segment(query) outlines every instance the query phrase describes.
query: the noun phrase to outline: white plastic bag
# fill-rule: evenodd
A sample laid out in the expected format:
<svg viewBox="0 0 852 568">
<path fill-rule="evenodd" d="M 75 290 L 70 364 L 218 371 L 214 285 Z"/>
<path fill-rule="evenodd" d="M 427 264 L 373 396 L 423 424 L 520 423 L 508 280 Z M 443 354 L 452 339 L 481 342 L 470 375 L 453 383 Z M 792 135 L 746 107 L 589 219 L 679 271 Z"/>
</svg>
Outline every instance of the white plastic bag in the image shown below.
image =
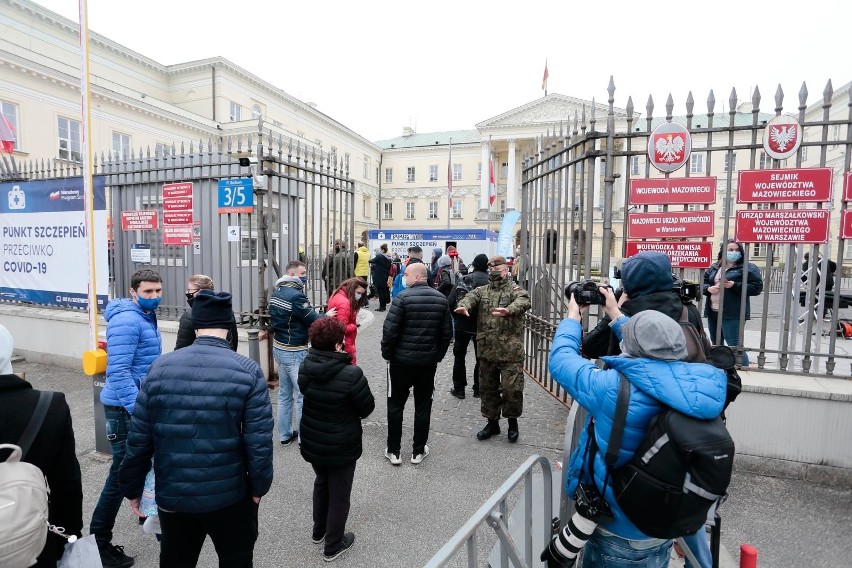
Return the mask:
<svg viewBox="0 0 852 568">
<path fill-rule="evenodd" d="M 102 565 L 98 548 L 94 535 L 89 535 L 66 544 L 64 554 L 57 564 L 57 568 L 103 568 Z"/>
</svg>

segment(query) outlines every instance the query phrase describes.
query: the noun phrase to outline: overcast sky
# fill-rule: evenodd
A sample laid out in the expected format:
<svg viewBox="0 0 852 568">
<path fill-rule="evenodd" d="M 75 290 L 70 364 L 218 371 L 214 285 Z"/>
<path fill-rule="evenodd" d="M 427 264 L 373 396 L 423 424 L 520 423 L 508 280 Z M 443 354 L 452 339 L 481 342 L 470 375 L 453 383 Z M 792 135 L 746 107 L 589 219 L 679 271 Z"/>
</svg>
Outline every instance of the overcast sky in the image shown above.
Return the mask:
<svg viewBox="0 0 852 568">
<path fill-rule="evenodd" d="M 713 2 L 651 2 L 646 0 L 486 2 L 469 0 L 395 1 L 191 0 L 88 0 L 89 29 L 165 65 L 221 55 L 303 101 L 316 103 L 318 109 L 372 141 L 400 136 L 404 125 L 425 132 L 474 128 L 475 124 L 543 96 L 541 85 L 546 59 L 549 71 L 548 92 L 605 102 L 610 74 L 615 78 L 615 106 L 625 107 L 629 94 L 643 116 L 649 94 L 656 103 L 655 115 L 663 115 L 667 94 L 673 94 L 676 114 L 685 114 L 685 96 L 692 89 L 697 113 L 705 112 L 709 89 L 714 89 L 719 113 L 734 87 L 742 101 L 758 85 L 763 96 L 762 110 L 773 112 L 775 91 L 780 82 L 785 94 L 785 111 L 795 111 L 802 82 L 808 83 L 809 104 L 819 100 L 829 78 L 837 89 L 849 81 L 849 5 L 843 0 L 773 0 L 717 0 Z M 40 5 L 78 22 L 78 0 L 37 0 Z"/>
</svg>

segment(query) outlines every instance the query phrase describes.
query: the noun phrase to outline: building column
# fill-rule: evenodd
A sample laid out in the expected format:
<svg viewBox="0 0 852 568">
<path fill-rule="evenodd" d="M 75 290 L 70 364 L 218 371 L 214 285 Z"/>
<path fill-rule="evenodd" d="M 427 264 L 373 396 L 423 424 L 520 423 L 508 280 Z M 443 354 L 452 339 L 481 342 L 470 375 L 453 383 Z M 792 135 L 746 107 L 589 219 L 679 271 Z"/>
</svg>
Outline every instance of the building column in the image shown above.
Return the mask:
<svg viewBox="0 0 852 568">
<path fill-rule="evenodd" d="M 487 212 L 489 207 L 489 189 L 490 171 L 489 167 L 490 157 L 490 145 L 489 140 L 483 138 L 481 145 L 481 191 L 479 208 L 480 212 Z"/>
<path fill-rule="evenodd" d="M 506 210 L 509 211 L 518 209 L 518 178 L 516 152 L 516 139 L 508 139 L 508 164 L 507 187 L 507 193 Z"/>
</svg>

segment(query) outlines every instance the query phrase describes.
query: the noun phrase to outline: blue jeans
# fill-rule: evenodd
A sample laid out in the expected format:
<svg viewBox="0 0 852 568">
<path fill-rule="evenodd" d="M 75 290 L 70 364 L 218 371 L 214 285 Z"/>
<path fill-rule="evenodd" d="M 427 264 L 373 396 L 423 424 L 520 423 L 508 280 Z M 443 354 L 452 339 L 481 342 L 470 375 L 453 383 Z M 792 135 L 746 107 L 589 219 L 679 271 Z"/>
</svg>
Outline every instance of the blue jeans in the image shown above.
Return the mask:
<svg viewBox="0 0 852 568">
<path fill-rule="evenodd" d="M 598 528 L 583 549 L 583 568 L 663 568 L 668 566 L 672 544 L 671 540 L 652 539 L 644 540 L 632 540 L 624 539 L 615 535 L 602 533 Z"/>
<path fill-rule="evenodd" d="M 712 554 L 710 548 L 707 532 L 703 528 L 692 535 L 683 537 L 683 541 L 694 555 L 699 564 L 698 566 L 693 566 L 687 557 L 685 561 L 685 568 L 711 568 L 712 564 Z"/>
<path fill-rule="evenodd" d="M 736 346 L 740 344 L 739 329 L 739 319 L 722 318 L 722 336 L 717 343 L 716 336 L 716 330 L 718 319 L 718 313 L 710 310 L 708 317 L 709 338 L 712 344 L 717 345 L 726 344 L 734 349 L 736 354 Z M 747 352 L 743 351 L 742 360 L 742 366 L 749 366 L 749 360 Z"/>
<path fill-rule="evenodd" d="M 119 487 L 118 476 L 119 468 L 126 452 L 126 443 L 130 416 L 125 410 L 114 407 L 104 407 L 107 437 L 111 445 L 112 457 L 112 463 L 98 502 L 93 512 L 90 527 L 90 534 L 94 534 L 97 542 L 101 544 L 111 543 L 115 519 L 124 499 Z"/>
<path fill-rule="evenodd" d="M 307 355 L 307 350 L 290 351 L 274 348 L 273 353 L 278 366 L 279 374 L 278 411 L 278 424 L 280 440 L 285 441 L 293 435 L 292 419 L 295 414 L 296 431 L 298 431 L 302 413 L 303 397 L 298 386 L 298 373 L 300 365 Z"/>
</svg>

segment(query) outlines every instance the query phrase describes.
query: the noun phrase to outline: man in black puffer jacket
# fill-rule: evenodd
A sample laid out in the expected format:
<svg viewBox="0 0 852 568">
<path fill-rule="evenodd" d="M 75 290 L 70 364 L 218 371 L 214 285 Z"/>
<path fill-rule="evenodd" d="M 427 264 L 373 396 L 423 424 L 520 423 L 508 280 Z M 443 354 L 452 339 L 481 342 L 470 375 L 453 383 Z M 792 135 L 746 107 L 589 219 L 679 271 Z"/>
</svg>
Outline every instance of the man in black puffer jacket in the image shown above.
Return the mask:
<svg viewBox="0 0 852 568">
<path fill-rule="evenodd" d="M 258 533 L 258 504 L 269 490 L 273 479 L 272 442 L 273 419 L 266 381 L 258 363 L 230 350 L 226 337 L 233 318 L 230 293 L 202 290 L 196 295 L 191 317 L 198 337 L 192 345 L 160 357 L 152 365 L 142 383 L 130 422 L 126 454 L 119 471 L 120 488 L 138 517 L 144 481 L 153 457 L 162 536 L 160 555 L 160 567 L 194 567 L 207 534 L 211 536 L 222 566 L 251 566 L 254 546 Z"/>
<path fill-rule="evenodd" d="M 436 367 L 446 354 L 452 337 L 452 329 L 448 302 L 443 294 L 427 285 L 427 267 L 420 262 L 409 264 L 403 275 L 404 290 L 394 299 L 384 323 L 381 344 L 382 356 L 389 364 L 387 411 L 388 415 L 388 435 L 385 456 L 394 465 L 401 465 L 400 453 L 403 412 L 410 391 L 413 386 L 415 410 L 413 443 L 411 463 L 418 464 L 429 454 L 429 448 L 427 444 Z"/>
<path fill-rule="evenodd" d="M 311 464 L 316 474 L 313 492 L 313 525 L 312 538 L 314 542 L 324 542 L 324 560 L 334 560 L 354 543 L 354 534 L 345 532 L 356 462 L 362 453 L 362 421 L 375 409 L 375 402 L 366 378 L 360 368 L 352 363 L 352 358 L 344 349 L 345 326 L 336 318 L 322 318 L 311 325 L 309 332 L 311 346 L 300 368 L 298 382 L 304 403 L 301 424 L 301 451 L 303 458 Z"/>
</svg>

